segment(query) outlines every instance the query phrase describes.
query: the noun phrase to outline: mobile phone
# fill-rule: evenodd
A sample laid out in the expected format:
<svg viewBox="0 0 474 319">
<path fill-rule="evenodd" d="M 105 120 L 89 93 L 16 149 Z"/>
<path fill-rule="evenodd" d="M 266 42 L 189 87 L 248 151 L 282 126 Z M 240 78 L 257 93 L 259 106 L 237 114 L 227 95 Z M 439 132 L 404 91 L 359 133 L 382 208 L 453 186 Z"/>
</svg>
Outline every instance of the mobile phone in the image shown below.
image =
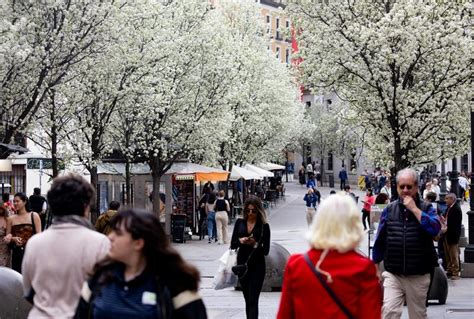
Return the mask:
<svg viewBox="0 0 474 319">
<path fill-rule="evenodd" d="M 249 238 L 248 236 L 249 240 L 251 238 L 253 238 L 253 232 L 252 234 L 250 234 Z"/>
</svg>

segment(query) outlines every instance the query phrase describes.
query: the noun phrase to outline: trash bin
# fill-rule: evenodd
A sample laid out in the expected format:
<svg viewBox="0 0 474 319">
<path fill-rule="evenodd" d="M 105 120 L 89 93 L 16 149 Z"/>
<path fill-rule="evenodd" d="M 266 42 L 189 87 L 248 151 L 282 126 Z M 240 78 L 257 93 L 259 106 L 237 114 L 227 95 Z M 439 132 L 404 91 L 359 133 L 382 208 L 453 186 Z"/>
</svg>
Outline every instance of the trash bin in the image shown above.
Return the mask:
<svg viewBox="0 0 474 319">
<path fill-rule="evenodd" d="M 171 217 L 171 233 L 173 242 L 184 243 L 186 241 L 185 237 L 186 219 L 186 215 L 176 214 L 172 214 Z"/>
</svg>

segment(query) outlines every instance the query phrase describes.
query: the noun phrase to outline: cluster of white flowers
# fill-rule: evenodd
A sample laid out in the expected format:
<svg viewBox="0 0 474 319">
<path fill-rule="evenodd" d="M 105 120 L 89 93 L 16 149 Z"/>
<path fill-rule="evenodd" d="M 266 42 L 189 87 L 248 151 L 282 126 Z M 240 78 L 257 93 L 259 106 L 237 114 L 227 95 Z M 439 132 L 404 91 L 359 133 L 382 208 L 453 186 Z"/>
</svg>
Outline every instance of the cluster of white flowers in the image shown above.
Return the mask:
<svg viewBox="0 0 474 319">
<path fill-rule="evenodd" d="M 149 163 L 155 177 L 159 179 L 174 160 L 188 158 L 204 163 L 226 163 L 269 159 L 279 154 L 295 137 L 302 114 L 298 88 L 288 67 L 278 61 L 268 52 L 263 23 L 258 7 L 253 1 L 224 0 L 215 8 L 207 1 L 198 0 L 176 1 L 155 0 L 53 1 L 30 2 L 7 0 L 0 5 L 0 64 L 2 123 L 6 133 L 1 139 L 8 142 L 18 131 L 33 137 L 50 153 L 55 142 L 56 156 L 78 159 L 93 173 L 98 162 L 116 148 L 129 160 L 141 159 Z"/>
<path fill-rule="evenodd" d="M 470 20 L 474 3 L 467 1 L 433 1 L 400 0 L 386 1 L 383 6 L 380 2 L 371 0 L 351 1 L 334 0 L 313 2 L 294 1 L 288 8 L 295 26 L 299 31 L 297 36 L 300 47 L 302 81 L 314 87 L 337 91 L 349 104 L 350 109 L 356 112 L 359 122 L 368 133 L 367 147 L 371 156 L 398 169 L 435 161 L 439 158 L 466 151 L 469 125 L 469 116 L 472 98 L 472 80 L 473 74 L 472 59 L 473 45 Z"/>
</svg>

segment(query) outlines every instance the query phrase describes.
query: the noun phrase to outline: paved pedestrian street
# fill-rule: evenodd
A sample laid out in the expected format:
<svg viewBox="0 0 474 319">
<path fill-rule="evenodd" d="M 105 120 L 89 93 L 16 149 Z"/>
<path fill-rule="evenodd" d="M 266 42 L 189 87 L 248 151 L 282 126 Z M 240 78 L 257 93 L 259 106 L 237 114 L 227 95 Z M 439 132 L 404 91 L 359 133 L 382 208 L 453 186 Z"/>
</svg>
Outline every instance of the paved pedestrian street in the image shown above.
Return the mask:
<svg viewBox="0 0 474 319">
<path fill-rule="evenodd" d="M 213 277 L 216 273 L 219 257 L 228 249 L 228 245 L 208 244 L 207 240 L 192 240 L 182 244 L 174 244 L 175 248 L 183 255 L 186 260 L 197 266 L 201 273 L 202 278 L 201 287 L 201 293 L 207 308 L 209 318 L 245 318 L 245 305 L 243 296 L 241 291 L 235 291 L 234 289 L 216 290 L 212 288 Z M 269 220 L 271 228 L 271 240 L 282 245 L 291 253 L 302 253 L 309 247 L 305 238 L 307 229 L 305 216 L 306 211 L 303 199 L 306 189 L 295 182 L 290 182 L 286 184 L 286 195 L 284 199 L 280 199 L 275 206 L 270 207 L 269 214 Z M 447 318 L 474 318 L 474 279 L 461 278 L 457 281 L 449 281 L 448 299 L 445 305 L 429 305 L 428 310 L 428 317 L 436 319 Z M 260 297 L 259 306 L 259 317 L 263 319 L 276 318 L 281 292 L 263 292 Z M 326 187 L 320 188 L 323 199 L 328 196 L 331 189 Z M 363 252 L 367 254 L 368 244 L 366 239 L 359 247 Z M 365 192 L 353 190 L 361 199 Z M 463 213 L 463 223 L 467 228 L 467 216 Z M 406 306 L 402 318 L 408 318 Z M 462 206 L 464 212 L 468 211 L 468 204 Z M 233 225 L 229 225 L 229 231 L 232 232 Z"/>
</svg>

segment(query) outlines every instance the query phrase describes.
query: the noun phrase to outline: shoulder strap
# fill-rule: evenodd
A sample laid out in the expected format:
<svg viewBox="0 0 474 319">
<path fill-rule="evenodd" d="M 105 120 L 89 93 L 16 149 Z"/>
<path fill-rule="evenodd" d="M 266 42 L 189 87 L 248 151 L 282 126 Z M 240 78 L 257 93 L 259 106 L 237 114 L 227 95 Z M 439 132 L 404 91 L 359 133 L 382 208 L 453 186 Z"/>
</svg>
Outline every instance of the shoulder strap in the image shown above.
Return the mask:
<svg viewBox="0 0 474 319">
<path fill-rule="evenodd" d="M 35 235 L 36 233 L 36 229 L 34 221 L 34 212 L 32 212 L 30 213 L 31 217 L 32 229 L 32 234 Z"/>
<path fill-rule="evenodd" d="M 346 308 L 335 294 L 334 292 L 328 285 L 322 276 L 315 268 L 307 253 L 305 253 L 304 256 L 306 262 L 308 266 L 309 266 L 313 273 L 318 279 L 327 292 L 342 311 L 343 311 L 347 318 L 352 319 L 354 318 L 347 308 Z"/>
</svg>

